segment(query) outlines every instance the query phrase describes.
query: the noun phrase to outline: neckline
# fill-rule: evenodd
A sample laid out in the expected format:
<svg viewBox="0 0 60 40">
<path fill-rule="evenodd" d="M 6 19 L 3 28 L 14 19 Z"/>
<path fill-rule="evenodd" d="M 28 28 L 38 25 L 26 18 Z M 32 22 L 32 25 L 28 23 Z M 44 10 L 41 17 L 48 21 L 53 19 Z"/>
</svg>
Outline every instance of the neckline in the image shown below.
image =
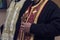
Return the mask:
<svg viewBox="0 0 60 40">
<path fill-rule="evenodd" d="M 39 1 L 39 2 L 32 6 L 32 8 L 35 8 L 36 7 L 44 1 L 42 0 Z"/>
</svg>

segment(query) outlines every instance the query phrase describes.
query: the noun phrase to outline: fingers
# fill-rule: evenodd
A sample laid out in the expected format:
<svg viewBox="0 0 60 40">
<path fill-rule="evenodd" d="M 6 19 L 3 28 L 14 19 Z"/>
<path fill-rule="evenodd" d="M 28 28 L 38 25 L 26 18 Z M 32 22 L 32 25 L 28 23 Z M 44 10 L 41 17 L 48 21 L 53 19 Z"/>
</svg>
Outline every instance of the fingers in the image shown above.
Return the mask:
<svg viewBox="0 0 60 40">
<path fill-rule="evenodd" d="M 26 23 L 22 22 L 21 23 L 20 29 L 22 30 L 26 29 L 25 28 L 24 24 Z"/>
<path fill-rule="evenodd" d="M 24 25 L 26 23 L 22 22 L 21 21 L 21 25 Z"/>
<path fill-rule="evenodd" d="M 24 25 L 21 25 L 21 28 L 24 28 Z"/>
<path fill-rule="evenodd" d="M 24 26 L 28 24 L 25 22 L 21 22 L 21 25 L 25 25 Z"/>
<path fill-rule="evenodd" d="M 26 25 L 25 27 L 26 23 L 25 22 L 21 22 L 21 24 L 20 29 L 24 31 L 25 33 Z"/>
</svg>

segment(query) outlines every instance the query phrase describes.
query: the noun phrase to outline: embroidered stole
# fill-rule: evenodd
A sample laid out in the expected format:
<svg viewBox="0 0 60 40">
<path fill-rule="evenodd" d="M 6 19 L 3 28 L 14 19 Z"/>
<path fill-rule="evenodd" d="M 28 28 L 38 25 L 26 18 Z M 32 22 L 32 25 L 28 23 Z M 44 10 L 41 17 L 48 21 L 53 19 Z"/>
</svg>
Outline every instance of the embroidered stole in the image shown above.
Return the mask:
<svg viewBox="0 0 60 40">
<path fill-rule="evenodd" d="M 15 0 L 13 0 L 11 4 L 10 5 L 10 6 L 7 10 L 7 18 L 5 23 L 4 28 L 2 35 L 2 40 L 13 40 L 14 35 L 15 31 L 16 23 L 21 9 L 25 1 L 25 0 L 24 1 L 20 1 L 15 4 Z"/>
<path fill-rule="evenodd" d="M 41 0 L 37 5 L 33 6 L 30 5 L 26 11 L 23 15 L 21 20 L 25 22 L 28 22 L 37 24 L 37 21 L 39 16 L 45 5 L 48 1 L 49 0 Z M 23 30 L 22 35 L 21 32 L 22 30 L 21 29 L 19 30 L 18 39 L 16 40 L 33 40 L 34 39 L 34 35 L 32 34 L 25 34 Z M 21 39 L 22 38 L 24 39 Z"/>
</svg>

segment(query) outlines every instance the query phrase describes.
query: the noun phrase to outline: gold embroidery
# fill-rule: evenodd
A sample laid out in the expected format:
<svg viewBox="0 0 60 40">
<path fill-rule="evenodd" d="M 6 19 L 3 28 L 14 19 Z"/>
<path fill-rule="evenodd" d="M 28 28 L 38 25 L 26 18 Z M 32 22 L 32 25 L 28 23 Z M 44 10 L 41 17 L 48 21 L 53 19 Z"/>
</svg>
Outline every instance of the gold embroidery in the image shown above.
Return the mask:
<svg viewBox="0 0 60 40">
<path fill-rule="evenodd" d="M 38 12 L 36 17 L 34 21 L 35 25 L 37 23 L 38 17 L 43 9 L 45 5 L 48 1 L 49 0 L 44 0 L 44 1 L 40 7 L 39 12 Z"/>
<path fill-rule="evenodd" d="M 35 10 L 34 9 L 33 14 L 37 12 L 37 10 Z"/>
</svg>

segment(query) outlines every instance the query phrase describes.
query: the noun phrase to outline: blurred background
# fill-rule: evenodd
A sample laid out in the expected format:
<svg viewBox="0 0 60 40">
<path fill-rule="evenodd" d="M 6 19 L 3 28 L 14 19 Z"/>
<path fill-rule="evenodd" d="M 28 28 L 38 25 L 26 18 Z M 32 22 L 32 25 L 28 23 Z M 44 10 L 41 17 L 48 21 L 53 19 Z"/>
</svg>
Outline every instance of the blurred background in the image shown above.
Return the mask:
<svg viewBox="0 0 60 40">
<path fill-rule="evenodd" d="M 5 22 L 6 16 L 6 9 L 0 9 L 0 26 Z M 54 2 L 58 5 L 59 8 L 60 6 L 60 0 L 51 0 Z M 8 7 L 11 0 L 6 0 L 7 4 Z M 58 37 L 55 37 L 55 40 L 60 40 L 60 36 L 56 36 Z M 1 2 L 1 1 L 0 0 L 0 2 Z"/>
</svg>

